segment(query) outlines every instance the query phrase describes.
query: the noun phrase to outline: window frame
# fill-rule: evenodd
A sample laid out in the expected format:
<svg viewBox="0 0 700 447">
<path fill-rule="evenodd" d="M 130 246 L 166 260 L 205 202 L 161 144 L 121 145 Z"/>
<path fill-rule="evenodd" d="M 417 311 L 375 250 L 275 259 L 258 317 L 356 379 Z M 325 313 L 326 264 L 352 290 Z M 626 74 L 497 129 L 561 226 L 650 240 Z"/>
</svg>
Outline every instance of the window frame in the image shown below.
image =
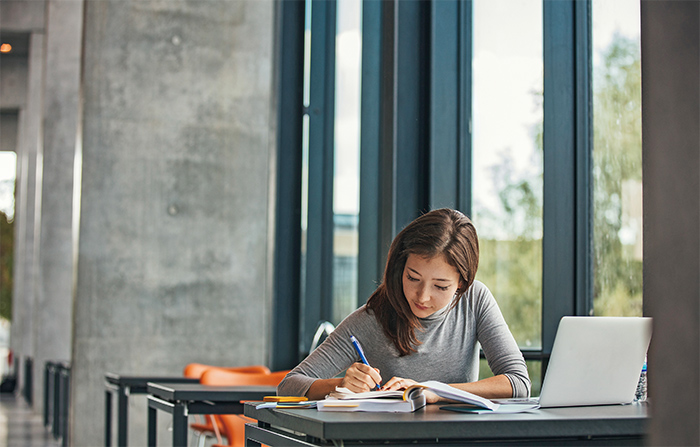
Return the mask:
<svg viewBox="0 0 700 447">
<path fill-rule="evenodd" d="M 359 249 L 358 258 L 358 304 L 366 301 L 381 280 L 387 249 L 400 229 L 423 212 L 438 207 L 454 207 L 471 214 L 471 115 L 472 1 L 446 0 L 411 2 L 397 0 L 373 1 L 363 1 Z M 332 210 L 335 1 L 313 0 L 313 8 L 325 9 L 323 14 L 312 14 L 312 87 L 309 109 L 304 109 L 300 92 L 303 80 L 304 0 L 277 2 L 278 88 L 277 182 L 272 366 L 279 369 L 292 367 L 305 355 L 303 345 L 318 320 L 330 319 L 332 302 Z M 593 306 L 592 274 L 591 85 L 591 3 L 587 0 L 543 0 L 544 125 L 542 350 L 522 350 L 527 360 L 544 360 L 543 375 L 559 321 L 563 315 L 591 315 Z M 309 216 L 307 260 L 320 268 L 306 270 L 307 295 L 300 298 L 301 252 L 301 127 L 304 113 L 309 113 Z M 317 126 L 312 121 L 316 108 L 321 112 Z"/>
</svg>

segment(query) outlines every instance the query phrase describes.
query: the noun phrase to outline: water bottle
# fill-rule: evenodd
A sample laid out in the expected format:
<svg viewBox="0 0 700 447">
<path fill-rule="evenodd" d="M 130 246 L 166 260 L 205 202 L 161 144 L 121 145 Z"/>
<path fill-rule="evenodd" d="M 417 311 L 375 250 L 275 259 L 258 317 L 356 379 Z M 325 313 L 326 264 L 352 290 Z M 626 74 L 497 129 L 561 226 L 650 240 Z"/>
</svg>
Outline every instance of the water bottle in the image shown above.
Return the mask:
<svg viewBox="0 0 700 447">
<path fill-rule="evenodd" d="M 643 365 L 642 369 L 636 390 L 635 395 L 635 401 L 640 402 L 645 402 L 647 399 L 647 362 L 645 361 Z"/>
</svg>

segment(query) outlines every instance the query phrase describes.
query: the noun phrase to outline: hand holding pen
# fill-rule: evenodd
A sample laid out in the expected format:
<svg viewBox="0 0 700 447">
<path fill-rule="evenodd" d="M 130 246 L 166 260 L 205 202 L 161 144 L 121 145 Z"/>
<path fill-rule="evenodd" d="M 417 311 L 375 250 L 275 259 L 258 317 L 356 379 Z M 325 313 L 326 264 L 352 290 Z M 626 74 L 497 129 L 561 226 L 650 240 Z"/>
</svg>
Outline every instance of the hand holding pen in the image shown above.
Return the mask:
<svg viewBox="0 0 700 447">
<path fill-rule="evenodd" d="M 371 367 L 367 359 L 361 346 L 356 338 L 352 334 L 350 337 L 351 341 L 361 360 L 364 365 L 369 366 L 370 370 L 368 374 L 370 377 L 376 384 L 374 388 L 376 390 L 380 389 L 379 383 L 381 383 L 381 378 L 378 374 L 377 370 Z M 373 376 L 372 378 L 373 373 L 378 376 L 379 380 L 376 380 Z"/>
</svg>

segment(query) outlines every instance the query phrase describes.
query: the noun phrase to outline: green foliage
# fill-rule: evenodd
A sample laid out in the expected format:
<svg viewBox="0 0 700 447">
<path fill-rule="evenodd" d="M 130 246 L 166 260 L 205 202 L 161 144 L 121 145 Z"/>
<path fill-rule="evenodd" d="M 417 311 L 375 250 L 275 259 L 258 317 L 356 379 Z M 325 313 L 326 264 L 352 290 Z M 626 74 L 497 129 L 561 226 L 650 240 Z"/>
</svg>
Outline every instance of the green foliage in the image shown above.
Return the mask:
<svg viewBox="0 0 700 447">
<path fill-rule="evenodd" d="M 625 197 L 625 188 L 641 191 L 641 80 L 639 47 L 635 41 L 616 35 L 603 57 L 601 67 L 597 68 L 594 86 L 594 136 L 593 169 L 594 309 L 596 315 L 632 316 L 642 314 L 642 261 L 630 245 L 624 245 L 621 236 L 624 225 L 641 230 L 641 222 L 625 222 L 625 210 L 636 197 Z M 508 157 L 504 157 L 491 171 L 499 197 L 502 214 L 482 212 L 475 221 L 480 233 L 480 264 L 477 278 L 491 289 L 517 342 L 524 348 L 540 346 L 542 257 L 541 225 L 542 221 L 542 175 L 517 176 Z M 542 123 L 532 128 L 538 156 L 542 154 Z M 541 93 L 534 93 L 534 101 L 541 101 Z"/>
<path fill-rule="evenodd" d="M 642 160 L 641 141 L 641 71 L 640 52 L 637 42 L 616 34 L 608 49 L 602 55 L 603 61 L 594 81 L 594 124 L 593 179 L 594 189 L 593 196 L 595 211 L 594 224 L 594 310 L 596 315 L 621 315 L 625 316 L 642 315 L 642 258 L 633 256 L 631 247 L 623 245 L 620 234 L 623 229 L 625 207 L 630 207 L 635 197 L 625 197 L 624 184 L 641 191 Z M 641 221 L 627 224 L 641 233 Z M 641 202 L 641 192 L 637 198 Z"/>
<path fill-rule="evenodd" d="M 540 347 L 541 307 L 542 255 L 541 241 L 533 240 L 500 241 L 489 239 L 480 240 L 481 260 L 478 273 L 478 279 L 486 284 L 492 291 L 497 300 L 512 333 L 520 346 L 526 348 L 536 348 Z"/>
<path fill-rule="evenodd" d="M 12 317 L 13 261 L 14 227 L 14 222 L 9 222 L 4 212 L 0 211 L 0 317 L 11 321 Z"/>
<path fill-rule="evenodd" d="M 540 361 L 526 361 L 529 376 L 532 383 L 531 393 L 532 397 L 540 395 L 541 385 L 541 367 L 542 365 Z M 486 360 L 482 358 L 479 365 L 479 379 L 488 378 L 494 376 Z"/>
<path fill-rule="evenodd" d="M 542 192 L 543 178 L 541 170 L 538 174 L 516 173 L 509 158 L 502 157 L 501 162 L 491 170 L 503 213 L 500 217 L 484 211 L 476 224 L 480 233 L 485 233 L 487 237 L 480 237 L 480 262 L 477 278 L 489 287 L 497 301 L 513 335 L 520 347 L 536 349 L 541 347 L 542 246 Z M 543 152 L 542 127 L 540 123 L 532 128 L 535 145 L 535 159 L 532 164 L 540 167 Z M 501 237 L 495 237 L 492 228 L 498 228 L 505 234 Z M 535 91 L 534 100 L 541 102 L 542 94 Z"/>
</svg>

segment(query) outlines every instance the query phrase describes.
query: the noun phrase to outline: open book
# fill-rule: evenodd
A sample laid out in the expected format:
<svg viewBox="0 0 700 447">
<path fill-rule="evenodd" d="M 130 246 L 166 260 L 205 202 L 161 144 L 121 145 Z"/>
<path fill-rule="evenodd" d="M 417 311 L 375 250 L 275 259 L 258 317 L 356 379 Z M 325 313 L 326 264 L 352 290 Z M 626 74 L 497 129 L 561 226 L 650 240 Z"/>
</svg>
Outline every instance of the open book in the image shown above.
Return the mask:
<svg viewBox="0 0 700 447">
<path fill-rule="evenodd" d="M 373 391 L 362 393 L 355 393 L 345 388 L 338 387 L 323 400 L 317 402 L 318 411 L 355 411 L 378 412 L 412 412 L 425 406 L 426 400 L 423 391 L 427 390 L 444 398 L 472 405 L 482 409 L 495 410 L 500 406 L 489 400 L 473 394 L 436 381 L 428 381 L 415 384 L 402 391 Z"/>
</svg>

